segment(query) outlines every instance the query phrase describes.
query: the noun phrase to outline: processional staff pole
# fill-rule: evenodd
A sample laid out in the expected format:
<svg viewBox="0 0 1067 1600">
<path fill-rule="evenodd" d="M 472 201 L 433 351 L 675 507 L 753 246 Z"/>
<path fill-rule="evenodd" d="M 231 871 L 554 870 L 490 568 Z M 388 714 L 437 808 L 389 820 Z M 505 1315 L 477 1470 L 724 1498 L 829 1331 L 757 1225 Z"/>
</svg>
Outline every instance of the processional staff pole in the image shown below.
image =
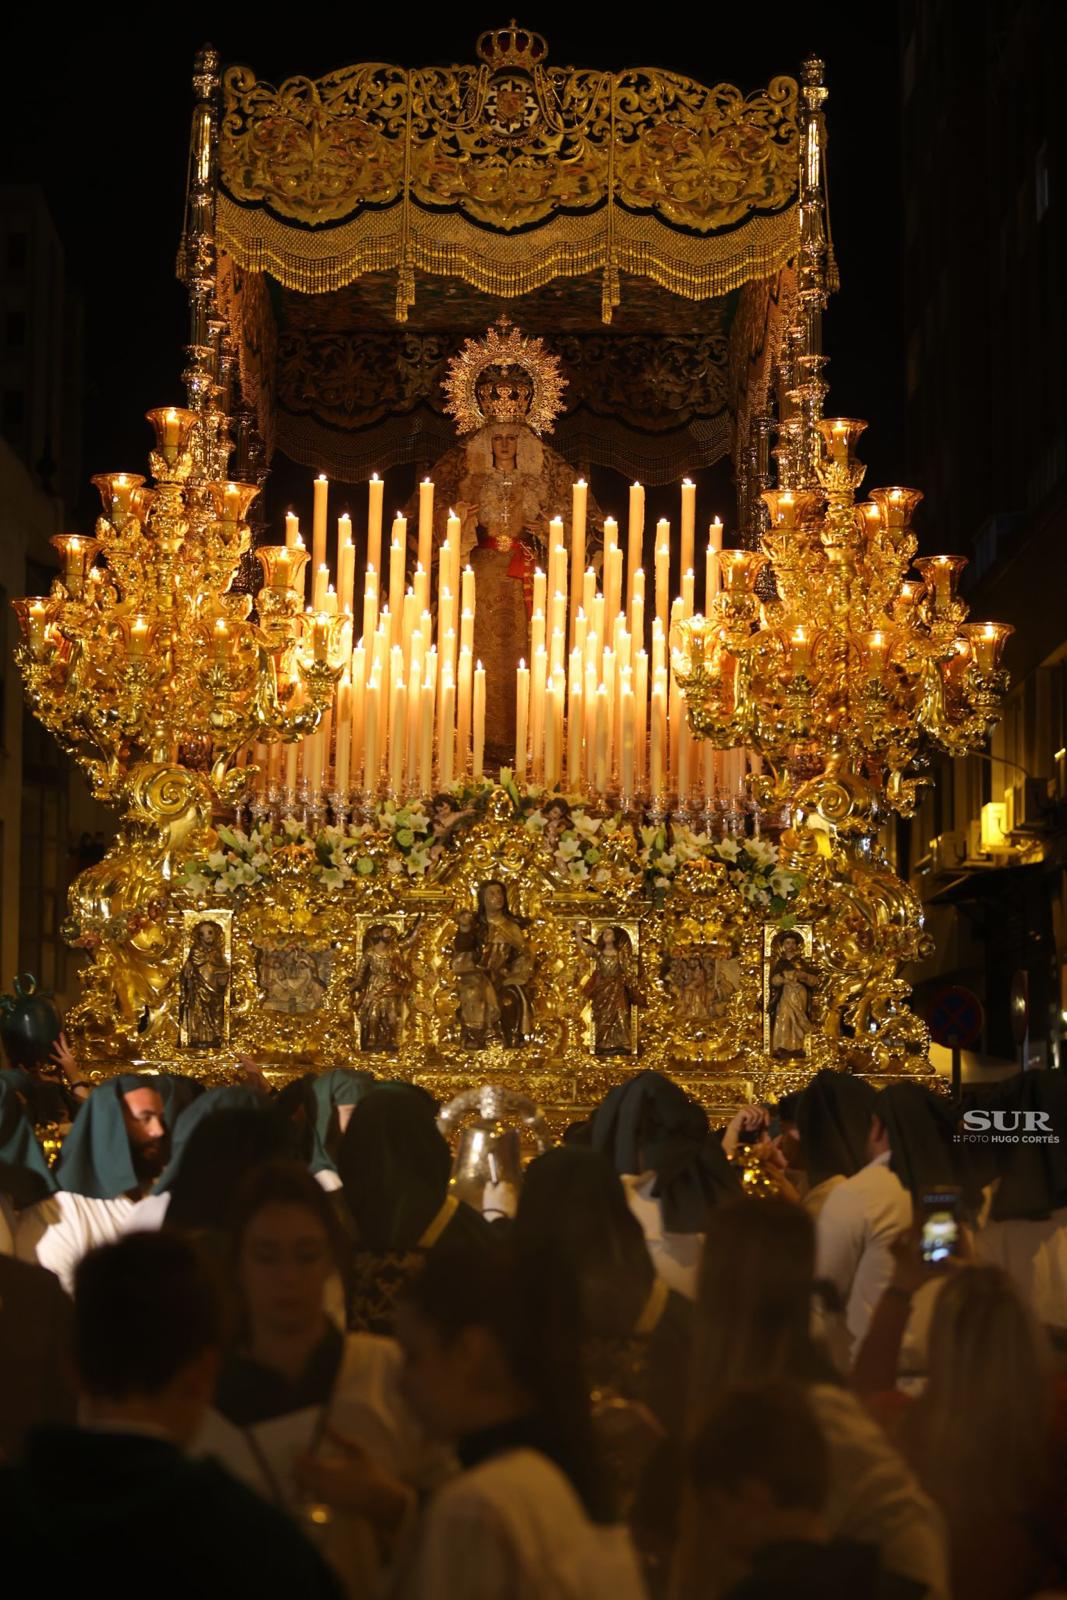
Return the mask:
<svg viewBox="0 0 1067 1600">
<path fill-rule="evenodd" d="M 220 306 L 216 220 L 218 183 L 218 137 L 221 83 L 219 53 L 208 44 L 196 54 L 192 81 L 194 101 L 190 142 L 184 223 L 177 259 L 177 277 L 188 289 L 190 313 L 189 363 L 183 375 L 191 407 L 200 418 L 194 441 L 195 463 L 191 485 L 230 479 L 257 484 L 261 491 L 248 515 L 253 548 L 243 557 L 232 590 L 249 593 L 260 588 L 261 574 L 253 552 L 266 525 L 262 491 L 268 471 L 255 413 L 245 405 L 240 392 L 237 353 L 227 317 Z"/>
<path fill-rule="evenodd" d="M 819 487 L 815 467 L 821 447 L 818 428 L 828 387 L 823 376 L 822 318 L 835 272 L 830 269 L 824 174 L 826 144 L 824 62 L 812 55 L 802 64 L 799 124 L 798 236 L 796 310 L 785 344 L 782 363 L 783 412 L 779 425 L 779 442 L 774 452 L 778 465 L 778 488 L 816 491 Z"/>
</svg>

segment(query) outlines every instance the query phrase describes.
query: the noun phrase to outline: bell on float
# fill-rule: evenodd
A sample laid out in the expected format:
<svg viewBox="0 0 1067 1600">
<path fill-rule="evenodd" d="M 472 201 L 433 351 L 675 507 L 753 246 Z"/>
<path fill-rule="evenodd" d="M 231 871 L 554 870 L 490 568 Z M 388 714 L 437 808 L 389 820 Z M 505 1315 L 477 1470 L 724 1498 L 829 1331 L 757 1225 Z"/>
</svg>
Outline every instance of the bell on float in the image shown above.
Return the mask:
<svg viewBox="0 0 1067 1600">
<path fill-rule="evenodd" d="M 451 1189 L 456 1198 L 482 1212 L 488 1220 L 515 1216 L 522 1179 L 522 1129 L 531 1130 L 539 1152 L 548 1147 L 550 1136 L 540 1111 L 531 1100 L 501 1086 L 490 1085 L 460 1094 L 443 1108 L 437 1123 L 447 1139 L 458 1128 L 458 1139 L 452 1170 Z M 473 1121 L 463 1123 L 471 1113 L 475 1113 Z"/>
<path fill-rule="evenodd" d="M 0 995 L 0 1040 L 11 1066 L 31 1069 L 48 1062 L 52 1048 L 62 1031 L 61 1019 L 47 994 L 38 991 L 36 979 L 28 972 L 16 976 L 13 983 L 14 995 Z"/>
</svg>

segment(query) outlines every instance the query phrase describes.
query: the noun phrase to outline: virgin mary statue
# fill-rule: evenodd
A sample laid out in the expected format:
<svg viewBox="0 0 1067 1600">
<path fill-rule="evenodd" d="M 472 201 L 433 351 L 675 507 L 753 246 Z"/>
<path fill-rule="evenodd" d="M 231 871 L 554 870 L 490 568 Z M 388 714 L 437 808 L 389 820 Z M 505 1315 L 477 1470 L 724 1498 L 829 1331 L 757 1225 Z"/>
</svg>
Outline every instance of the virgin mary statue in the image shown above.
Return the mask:
<svg viewBox="0 0 1067 1600">
<path fill-rule="evenodd" d="M 482 342 L 468 340 L 461 354 L 453 359 L 444 385 L 460 435 L 470 435 L 434 464 L 435 556 L 444 540 L 450 510 L 461 519 L 461 566 L 471 565 L 477 585 L 473 653 L 486 669 L 486 764 L 510 763 L 514 756 L 516 731 L 516 670 L 522 658 L 529 661 L 534 572 L 547 564 L 550 520 L 561 517 L 569 553 L 575 469 L 539 437 L 551 429 L 565 381 L 558 373 L 558 359 L 544 352 L 541 339 L 525 338 L 502 317 Z M 600 542 L 603 516 L 590 498 L 587 521 L 589 550 Z"/>
</svg>

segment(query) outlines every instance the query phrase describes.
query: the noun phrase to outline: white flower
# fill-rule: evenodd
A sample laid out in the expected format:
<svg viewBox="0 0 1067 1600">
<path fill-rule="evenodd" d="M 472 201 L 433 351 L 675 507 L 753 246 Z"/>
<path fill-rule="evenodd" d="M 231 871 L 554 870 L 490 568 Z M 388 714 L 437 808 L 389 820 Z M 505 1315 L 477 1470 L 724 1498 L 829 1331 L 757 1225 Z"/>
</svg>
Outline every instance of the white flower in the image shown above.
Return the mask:
<svg viewBox="0 0 1067 1600">
<path fill-rule="evenodd" d="M 540 834 L 543 832 L 546 826 L 546 819 L 542 813 L 536 811 L 529 814 L 525 819 L 525 824 L 526 829 L 533 833 Z"/>
<path fill-rule="evenodd" d="M 657 864 L 661 871 L 666 872 L 673 872 L 676 868 L 677 863 L 675 851 L 664 851 L 659 858 Z"/>
<path fill-rule="evenodd" d="M 572 833 L 566 833 L 558 841 L 555 854 L 557 858 L 564 863 L 570 862 L 581 855 L 581 846 L 577 837 Z"/>
<path fill-rule="evenodd" d="M 403 858 L 391 857 L 386 861 L 386 871 L 391 875 L 396 876 L 400 874 L 404 871 L 404 862 Z"/>
<path fill-rule="evenodd" d="M 720 859 L 731 863 L 735 862 L 741 848 L 739 842 L 732 838 L 724 838 L 715 845 L 714 852 Z"/>
<path fill-rule="evenodd" d="M 183 886 L 190 895 L 201 897 L 207 896 L 210 891 L 210 886 L 207 878 L 200 872 L 189 872 L 185 877 Z"/>
<path fill-rule="evenodd" d="M 773 845 L 761 839 L 748 839 L 744 847 L 750 856 L 762 867 L 772 866 L 777 861 L 777 851 Z"/>
<path fill-rule="evenodd" d="M 595 837 L 599 833 L 601 826 L 601 820 L 591 816 L 583 811 L 577 811 L 572 816 L 573 827 L 576 832 L 589 838 Z"/>
<path fill-rule="evenodd" d="M 259 851 L 251 857 L 250 865 L 258 872 L 262 872 L 269 866 L 270 858 L 264 851 Z"/>
<path fill-rule="evenodd" d="M 570 877 L 575 881 L 582 881 L 589 877 L 589 869 L 584 860 L 580 859 L 571 860 L 568 868 Z"/>
<path fill-rule="evenodd" d="M 342 888 L 351 874 L 346 874 L 332 866 L 322 870 L 320 875 L 321 881 L 325 886 L 332 888 Z"/>
<path fill-rule="evenodd" d="M 429 850 L 424 847 L 414 847 L 407 858 L 407 869 L 410 876 L 423 876 L 429 868 Z"/>
<path fill-rule="evenodd" d="M 610 868 L 604 866 L 598 866 L 593 875 L 593 883 L 602 884 L 609 881 L 611 876 Z"/>
<path fill-rule="evenodd" d="M 210 852 L 207 858 L 207 865 L 210 870 L 215 873 L 220 873 L 224 871 L 228 864 L 229 858 L 224 851 L 217 850 Z"/>
<path fill-rule="evenodd" d="M 775 894 L 783 898 L 789 898 L 796 890 L 796 884 L 793 874 L 785 869 L 779 868 L 772 873 L 770 881 Z"/>
<path fill-rule="evenodd" d="M 660 876 L 655 878 L 654 883 L 656 887 L 664 889 L 670 888 L 671 884 L 671 879 Z"/>
</svg>

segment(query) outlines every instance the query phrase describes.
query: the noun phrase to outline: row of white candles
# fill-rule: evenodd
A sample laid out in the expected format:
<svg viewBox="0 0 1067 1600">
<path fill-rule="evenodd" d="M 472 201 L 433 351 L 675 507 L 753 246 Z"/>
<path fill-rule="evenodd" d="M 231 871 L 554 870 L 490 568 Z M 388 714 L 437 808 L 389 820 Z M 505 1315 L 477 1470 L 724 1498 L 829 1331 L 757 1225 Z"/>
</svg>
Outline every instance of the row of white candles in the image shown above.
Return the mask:
<svg viewBox="0 0 1067 1600">
<path fill-rule="evenodd" d="M 644 488 L 630 488 L 626 564 L 616 521 L 606 517 L 601 582 L 586 561 L 587 484 L 582 479 L 573 485 L 570 552 L 561 518 L 551 521 L 547 565 L 533 574 L 529 654 L 516 673 L 516 779 L 600 794 L 698 805 L 739 791 L 745 770 L 745 752 L 717 752 L 695 742 L 688 727 L 685 704 L 667 657 L 672 624 L 695 613 L 695 484 L 681 484 L 680 594 L 671 597 L 670 523 L 664 518 L 656 526 L 651 654 L 645 649 Z M 435 487 L 427 478 L 420 486 L 416 567 L 408 583 L 408 521 L 398 513 L 392 524 L 386 584 L 382 561 L 384 484 L 376 474 L 368 484 L 367 543 L 361 613 L 356 613 L 356 554 L 349 514 L 339 517 L 336 588 L 327 562 L 328 482 L 322 475 L 314 481 L 310 612 L 348 616 L 344 669 L 332 705 L 315 732 L 285 746 L 254 746 L 263 790 L 296 792 L 302 779 L 311 797 L 327 793 L 345 803 L 351 792 L 423 796 L 484 772 L 486 683 L 484 666 L 475 656 L 476 577 L 469 565 L 461 571 L 461 520 L 450 513 L 438 560 L 436 628 L 430 611 Z M 711 523 L 704 559 L 705 610 L 718 594 L 722 524 Z M 297 517 L 286 516 L 286 546 L 303 548 Z"/>
</svg>

